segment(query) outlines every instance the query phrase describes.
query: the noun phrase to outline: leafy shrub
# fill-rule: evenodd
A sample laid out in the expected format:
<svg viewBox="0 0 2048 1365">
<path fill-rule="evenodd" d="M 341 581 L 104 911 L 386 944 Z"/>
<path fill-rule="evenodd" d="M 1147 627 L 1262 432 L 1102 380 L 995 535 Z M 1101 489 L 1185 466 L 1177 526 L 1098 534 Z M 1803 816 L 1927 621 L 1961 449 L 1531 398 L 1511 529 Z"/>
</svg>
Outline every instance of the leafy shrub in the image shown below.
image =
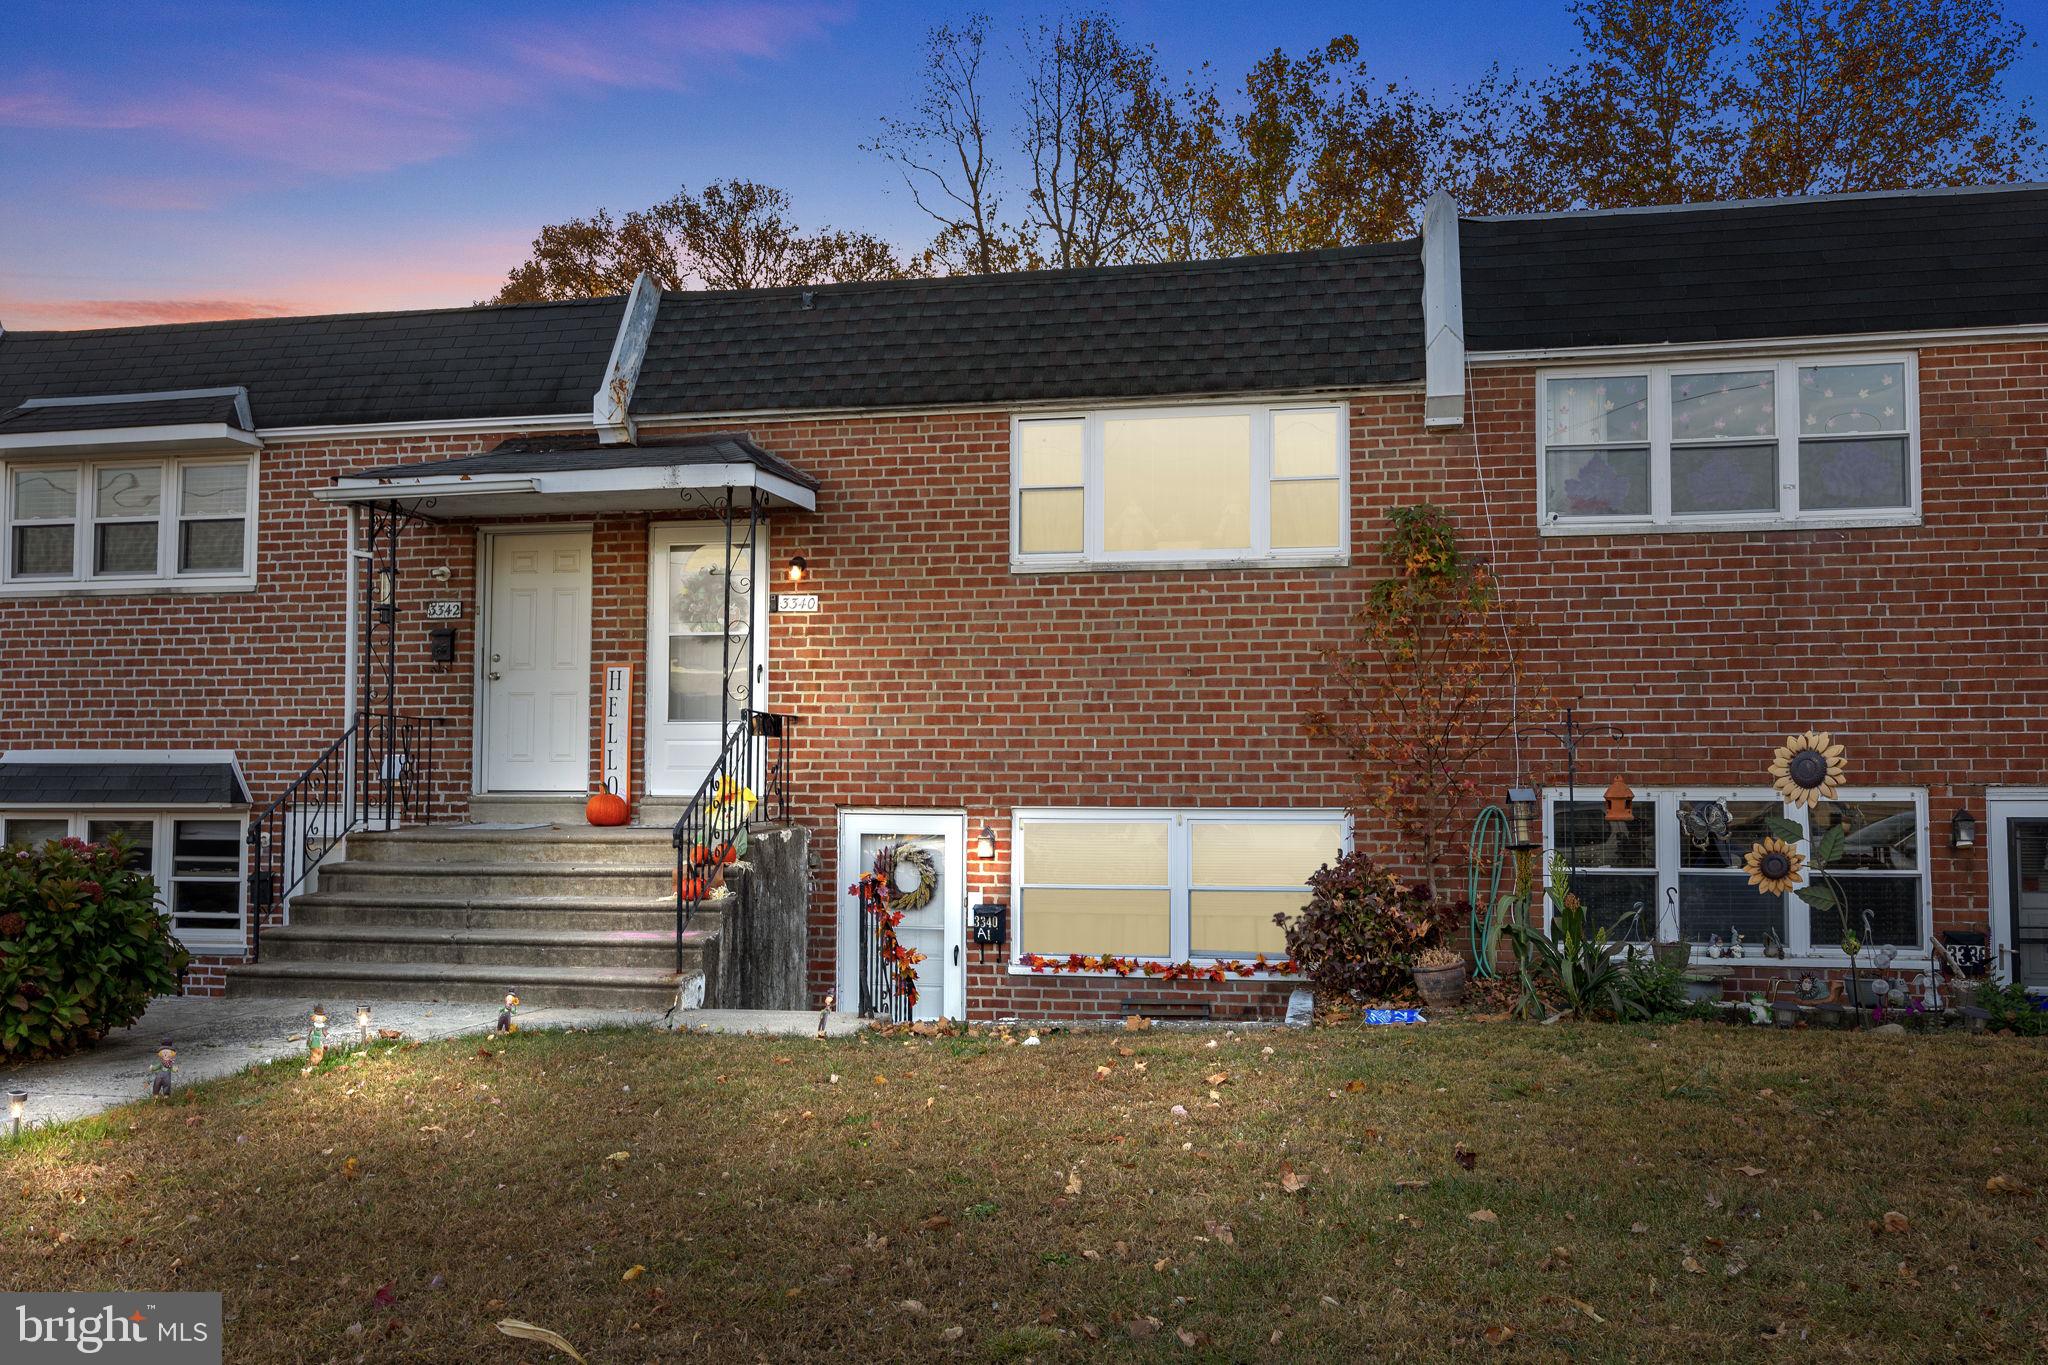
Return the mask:
<svg viewBox="0 0 2048 1365">
<path fill-rule="evenodd" d="M 1625 1019 L 1661 1021 L 1687 1017 L 1690 1013 L 1684 969 L 1675 964 L 1661 961 L 1652 955 L 1631 951 L 1623 966 L 1618 991 L 1620 1006 L 1619 1014 Z"/>
<path fill-rule="evenodd" d="M 1276 915 L 1275 920 L 1285 927 L 1289 956 L 1319 989 L 1370 998 L 1390 996 L 1410 989 L 1416 956 L 1423 950 L 1443 943 L 1471 914 L 1467 903 L 1437 900 L 1427 885 L 1402 883 L 1363 852 L 1353 851 L 1315 872 L 1309 882 L 1312 900 L 1297 916 Z"/>
<path fill-rule="evenodd" d="M 11 847 L 0 852 L 0 1057 L 11 1059 L 63 1054 L 94 1043 L 109 1031 L 140 1019 L 151 997 L 175 992 L 188 957 L 155 907 L 156 889 L 151 877 L 127 867 L 126 849 L 117 841 L 98 845 L 67 837 L 35 848 Z"/>
<path fill-rule="evenodd" d="M 2031 995 L 2020 983 L 2002 984 L 1987 980 L 1977 983 L 1972 990 L 1972 1004 L 1987 1011 L 1986 1027 L 1993 1032 L 2008 1028 L 2021 1037 L 2048 1036 L 2048 997 Z"/>
</svg>

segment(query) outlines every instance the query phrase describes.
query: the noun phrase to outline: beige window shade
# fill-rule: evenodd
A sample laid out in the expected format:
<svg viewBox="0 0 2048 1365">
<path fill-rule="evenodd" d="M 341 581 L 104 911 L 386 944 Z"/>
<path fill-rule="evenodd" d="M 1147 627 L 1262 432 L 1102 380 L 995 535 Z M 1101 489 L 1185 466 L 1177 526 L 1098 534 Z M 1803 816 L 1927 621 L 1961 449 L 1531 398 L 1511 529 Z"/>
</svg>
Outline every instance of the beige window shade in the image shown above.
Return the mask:
<svg viewBox="0 0 2048 1365">
<path fill-rule="evenodd" d="M 1190 913 L 1190 949 L 1196 955 L 1247 956 L 1262 952 L 1274 957 L 1286 955 L 1285 931 L 1274 919 L 1275 914 L 1295 915 L 1307 901 L 1306 889 L 1293 891 L 1192 891 Z"/>
<path fill-rule="evenodd" d="M 1018 431 L 1018 551 L 1023 554 L 1078 553 L 1084 548 L 1085 504 L 1083 444 L 1084 424 L 1078 420 L 1021 422 Z"/>
<path fill-rule="evenodd" d="M 1021 949 L 1026 952 L 1061 956 L 1072 954 L 1158 957 L 1170 952 L 1170 893 L 1165 889 L 1090 889 L 1031 887 L 1023 890 L 1020 915 Z"/>
<path fill-rule="evenodd" d="M 1196 887 L 1290 888 L 1305 885 L 1310 875 L 1340 854 L 1343 838 L 1343 825 L 1336 821 L 1295 822 L 1291 821 L 1232 822 L 1204 820 L 1190 822 L 1191 883 Z"/>
<path fill-rule="evenodd" d="M 1238 415 L 1110 419 L 1103 425 L 1103 490 L 1104 548 L 1111 552 L 1249 550 L 1250 546 L 1251 417 Z"/>
<path fill-rule="evenodd" d="M 1340 485 L 1336 479 L 1278 481 L 1271 485 L 1270 518 L 1270 540 L 1273 549 L 1310 549 L 1337 546 L 1339 537 Z"/>
<path fill-rule="evenodd" d="M 1287 410 L 1274 413 L 1272 475 L 1274 479 L 1302 479 L 1335 478 L 1337 474 L 1337 412 L 1326 409 L 1312 410 Z"/>
<path fill-rule="evenodd" d="M 1024 879 L 1027 885 L 1130 886 L 1165 886 L 1169 883 L 1168 860 L 1169 825 L 1164 821 L 1027 821 L 1022 827 Z"/>
</svg>

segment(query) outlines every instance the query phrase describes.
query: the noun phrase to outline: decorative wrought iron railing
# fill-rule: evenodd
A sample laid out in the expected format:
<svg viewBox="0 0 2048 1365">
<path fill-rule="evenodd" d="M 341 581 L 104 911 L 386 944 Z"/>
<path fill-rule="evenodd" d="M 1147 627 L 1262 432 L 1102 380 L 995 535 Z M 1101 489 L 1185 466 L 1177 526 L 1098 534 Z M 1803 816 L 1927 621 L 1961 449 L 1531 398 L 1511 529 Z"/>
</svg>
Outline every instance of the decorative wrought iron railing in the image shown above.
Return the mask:
<svg viewBox="0 0 2048 1365">
<path fill-rule="evenodd" d="M 859 901 L 857 958 L 859 983 L 859 1015 L 888 1023 L 909 1022 L 917 1000 L 915 957 L 905 955 L 896 928 L 904 916 L 890 907 L 895 894 L 898 848 L 886 842 L 877 852 L 872 866 L 851 889 Z"/>
<path fill-rule="evenodd" d="M 259 960 L 264 920 L 290 897 L 320 863 L 349 833 L 378 823 L 388 829 L 409 823 L 432 822 L 434 756 L 442 718 L 379 713 L 359 715 L 284 791 L 251 819 L 247 833 L 248 896 L 252 929 L 250 960 Z"/>
<path fill-rule="evenodd" d="M 696 911 L 715 896 L 724 882 L 726 869 L 746 853 L 749 824 L 757 820 L 788 821 L 790 806 L 791 749 L 797 717 L 746 708 L 730 731 L 721 753 L 674 827 L 676 920 L 676 969 L 683 969 L 685 937 Z"/>
</svg>

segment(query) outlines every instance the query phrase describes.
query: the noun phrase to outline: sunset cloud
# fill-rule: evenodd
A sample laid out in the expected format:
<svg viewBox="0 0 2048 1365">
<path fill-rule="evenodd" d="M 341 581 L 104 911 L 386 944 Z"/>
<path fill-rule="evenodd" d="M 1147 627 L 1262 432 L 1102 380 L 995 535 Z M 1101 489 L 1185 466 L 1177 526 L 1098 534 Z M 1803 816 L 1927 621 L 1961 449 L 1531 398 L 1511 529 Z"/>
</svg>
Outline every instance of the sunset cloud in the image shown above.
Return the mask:
<svg viewBox="0 0 2048 1365">
<path fill-rule="evenodd" d="M 362 49 L 293 54 L 289 62 L 240 70 L 232 82 L 196 71 L 189 83 L 109 97 L 106 92 L 69 86 L 47 72 L 0 82 L 0 127 L 54 130 L 134 131 L 221 150 L 292 172 L 325 176 L 362 175 L 431 162 L 464 150 L 494 121 L 561 97 L 627 88 L 678 88 L 686 85 L 693 66 L 736 59 L 774 57 L 823 30 L 843 12 L 838 6 L 787 0 L 729 0 L 725 3 L 656 5 L 582 12 L 576 25 L 530 23 L 477 32 L 457 53 L 434 55 Z"/>
<path fill-rule="evenodd" d="M 147 298 L 139 299 L 52 299 L 15 302 L 0 314 L 0 322 L 13 330 L 89 328 L 204 321 L 221 319 L 288 315 L 301 310 L 292 302 L 272 299 L 223 298 Z"/>
</svg>

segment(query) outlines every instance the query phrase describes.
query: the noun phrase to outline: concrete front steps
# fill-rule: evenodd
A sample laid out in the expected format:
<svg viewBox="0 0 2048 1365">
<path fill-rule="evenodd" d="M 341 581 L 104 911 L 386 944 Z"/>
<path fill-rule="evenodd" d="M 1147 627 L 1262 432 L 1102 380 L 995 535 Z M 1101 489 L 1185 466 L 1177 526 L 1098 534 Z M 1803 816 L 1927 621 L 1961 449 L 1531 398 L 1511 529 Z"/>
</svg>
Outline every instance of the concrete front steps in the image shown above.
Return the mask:
<svg viewBox="0 0 2048 1365">
<path fill-rule="evenodd" d="M 319 868 L 317 890 L 293 899 L 290 924 L 263 931 L 261 961 L 229 970 L 227 994 L 319 1000 L 337 1009 L 353 997 L 488 1002 L 513 991 L 531 1005 L 667 1009 L 676 1004 L 680 985 L 702 971 L 720 924 L 715 905 L 699 911 L 685 940 L 683 973 L 675 971 L 673 853 L 667 828 L 597 828 L 553 822 L 518 828 L 458 825 L 351 834 L 344 859 Z"/>
</svg>

